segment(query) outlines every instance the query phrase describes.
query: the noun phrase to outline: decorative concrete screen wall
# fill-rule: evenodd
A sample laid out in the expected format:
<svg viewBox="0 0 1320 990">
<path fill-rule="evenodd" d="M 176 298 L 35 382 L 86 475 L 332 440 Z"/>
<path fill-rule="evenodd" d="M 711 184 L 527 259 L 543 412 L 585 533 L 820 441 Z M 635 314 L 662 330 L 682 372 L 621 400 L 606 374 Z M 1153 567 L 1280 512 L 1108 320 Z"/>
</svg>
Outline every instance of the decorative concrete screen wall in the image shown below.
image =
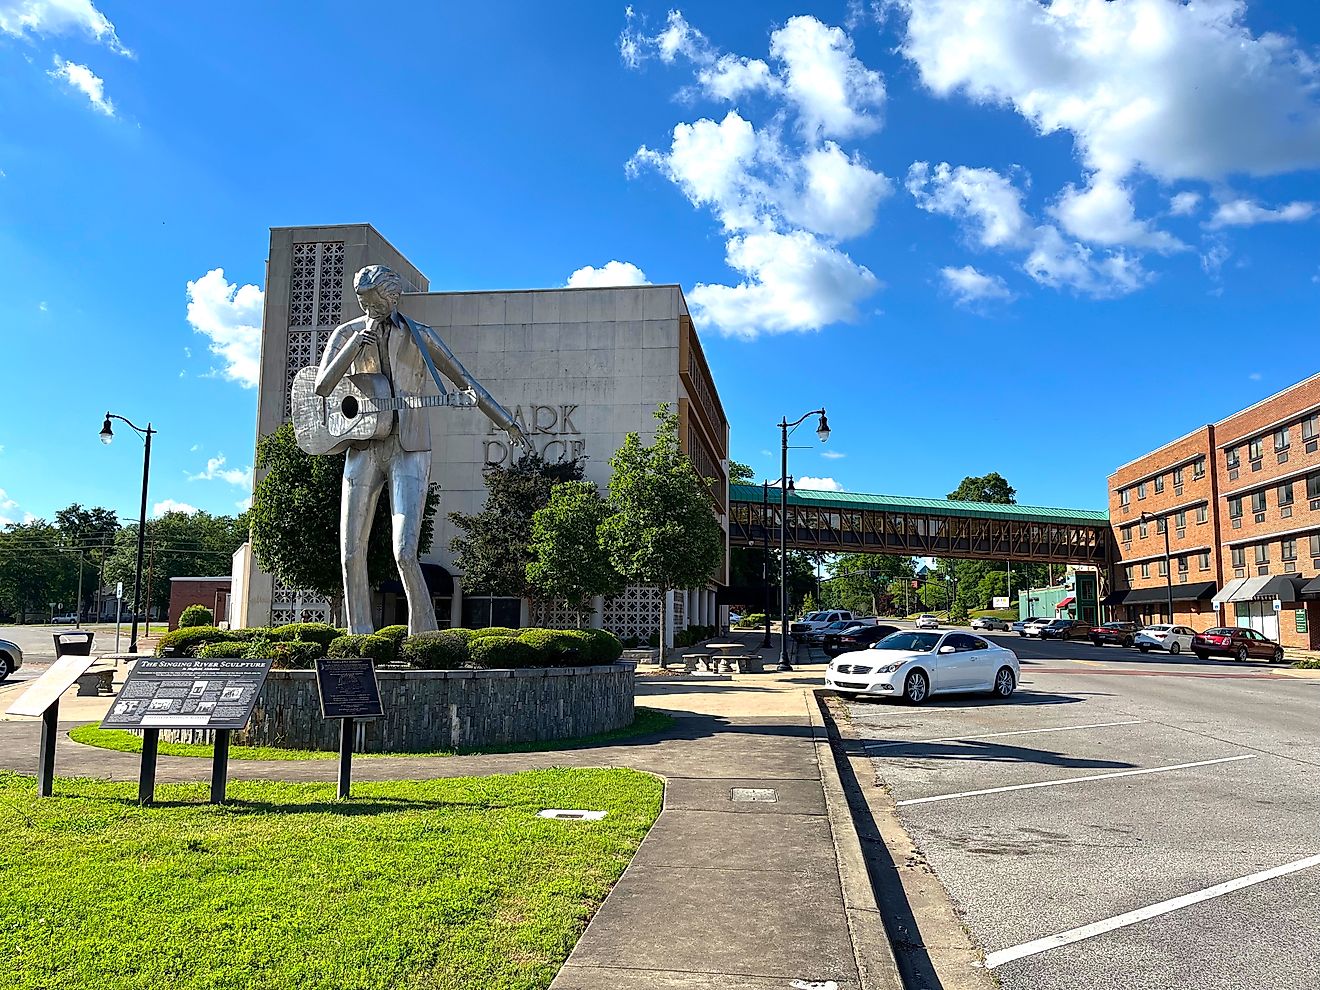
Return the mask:
<svg viewBox="0 0 1320 990">
<path fill-rule="evenodd" d="M 557 740 L 597 734 L 629 726 L 634 718 L 634 675 L 632 665 L 614 664 L 588 667 L 435 671 L 385 670 L 377 671 L 385 717 L 360 722 L 356 749 L 365 752 L 412 752 L 453 749 L 476 749 L 515 743 Z M 260 694 L 249 727 L 232 735 L 235 744 L 279 746 L 284 748 L 335 750 L 339 744 L 339 720 L 321 718 L 314 670 L 279 670 L 271 671 Z M 211 730 L 161 730 L 161 738 L 177 742 L 210 742 Z"/>
</svg>

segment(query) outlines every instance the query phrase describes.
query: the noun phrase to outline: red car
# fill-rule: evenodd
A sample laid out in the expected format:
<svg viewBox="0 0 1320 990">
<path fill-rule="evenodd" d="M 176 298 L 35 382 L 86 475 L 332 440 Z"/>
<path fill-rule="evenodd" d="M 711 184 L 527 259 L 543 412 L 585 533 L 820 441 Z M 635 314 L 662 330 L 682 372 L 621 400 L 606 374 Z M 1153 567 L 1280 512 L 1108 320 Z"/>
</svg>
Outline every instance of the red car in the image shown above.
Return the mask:
<svg viewBox="0 0 1320 990">
<path fill-rule="evenodd" d="M 1198 658 L 1207 659 L 1212 655 L 1233 657 L 1241 661 L 1252 659 L 1261 659 L 1280 663 L 1284 658 L 1283 648 L 1279 644 L 1253 629 L 1238 627 L 1216 627 L 1194 635 L 1191 648 Z"/>
</svg>

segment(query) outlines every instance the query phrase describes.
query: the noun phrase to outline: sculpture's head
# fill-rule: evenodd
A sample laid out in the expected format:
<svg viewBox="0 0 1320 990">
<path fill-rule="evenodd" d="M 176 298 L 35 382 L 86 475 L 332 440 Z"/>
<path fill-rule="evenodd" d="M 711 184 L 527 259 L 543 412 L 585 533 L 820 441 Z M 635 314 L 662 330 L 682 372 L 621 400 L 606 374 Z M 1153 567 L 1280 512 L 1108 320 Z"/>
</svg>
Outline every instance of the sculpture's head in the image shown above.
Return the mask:
<svg viewBox="0 0 1320 990">
<path fill-rule="evenodd" d="M 382 265 L 370 265 L 357 272 L 354 278 L 354 290 L 364 313 L 374 319 L 382 319 L 391 316 L 396 309 L 403 290 L 403 283 L 401 277 L 391 269 Z"/>
</svg>

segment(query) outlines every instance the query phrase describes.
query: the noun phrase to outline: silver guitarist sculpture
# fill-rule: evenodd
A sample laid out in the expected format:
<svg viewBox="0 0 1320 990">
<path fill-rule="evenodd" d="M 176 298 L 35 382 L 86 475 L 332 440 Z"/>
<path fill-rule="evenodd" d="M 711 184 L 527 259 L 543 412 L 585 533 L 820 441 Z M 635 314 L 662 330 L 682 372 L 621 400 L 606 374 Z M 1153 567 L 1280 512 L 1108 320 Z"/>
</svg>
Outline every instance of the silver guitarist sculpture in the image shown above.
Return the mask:
<svg viewBox="0 0 1320 990">
<path fill-rule="evenodd" d="M 436 629 L 435 614 L 418 558 L 419 540 L 430 474 L 431 442 L 427 406 L 477 407 L 516 444 L 527 450 L 529 443 L 509 412 L 465 369 L 435 330 L 397 311 L 404 283 L 388 266 L 371 265 L 356 273 L 353 285 L 364 315 L 335 328 L 318 367 L 301 369 L 294 380 L 291 406 L 299 446 L 311 454 L 346 452 L 339 525 L 347 627 L 352 634 L 373 632 L 366 545 L 380 492 L 388 481 L 392 518 L 392 548 L 408 603 L 410 634 Z M 439 395 L 422 396 L 428 378 L 435 382 Z M 441 374 L 461 390 L 447 391 Z"/>
</svg>

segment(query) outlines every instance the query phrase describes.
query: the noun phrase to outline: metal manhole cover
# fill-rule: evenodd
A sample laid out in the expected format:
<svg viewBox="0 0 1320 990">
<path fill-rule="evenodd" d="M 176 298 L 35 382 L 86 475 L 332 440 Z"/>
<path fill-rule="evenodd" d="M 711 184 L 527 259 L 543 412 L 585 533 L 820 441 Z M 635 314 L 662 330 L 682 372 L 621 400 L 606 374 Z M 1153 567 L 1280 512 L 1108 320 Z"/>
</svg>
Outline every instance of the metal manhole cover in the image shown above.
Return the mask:
<svg viewBox="0 0 1320 990">
<path fill-rule="evenodd" d="M 738 802 L 777 802 L 777 790 L 770 788 L 757 788 L 733 787 L 731 793 L 731 800 Z"/>
</svg>

